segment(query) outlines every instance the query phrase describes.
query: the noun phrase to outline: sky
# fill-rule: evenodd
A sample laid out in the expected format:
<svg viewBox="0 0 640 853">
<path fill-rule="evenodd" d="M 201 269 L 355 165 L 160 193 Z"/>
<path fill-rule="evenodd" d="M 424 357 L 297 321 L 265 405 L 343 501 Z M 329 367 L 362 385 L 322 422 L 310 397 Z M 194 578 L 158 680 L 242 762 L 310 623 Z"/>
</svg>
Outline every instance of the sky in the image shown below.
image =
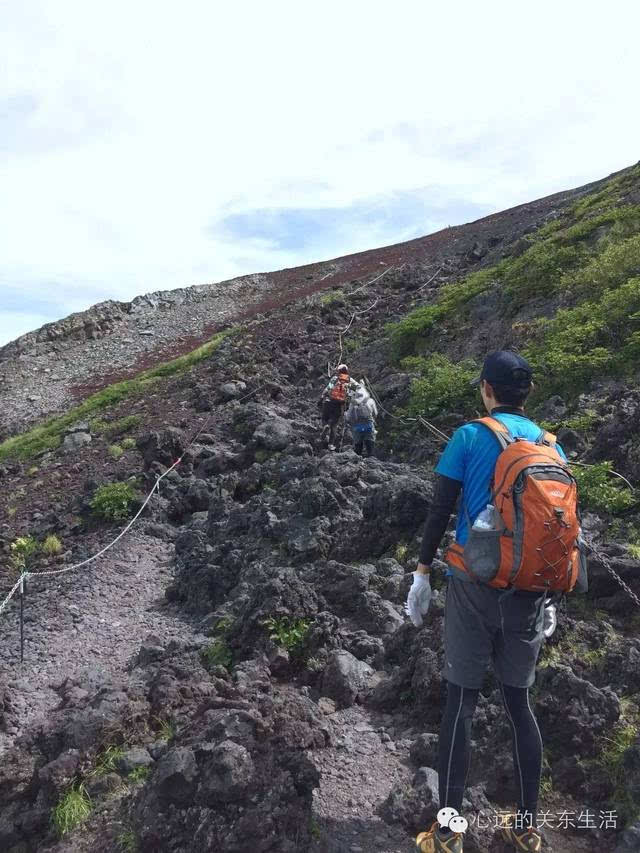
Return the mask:
<svg viewBox="0 0 640 853">
<path fill-rule="evenodd" d="M 635 44 L 640 26 L 640 4 L 633 0 L 518 3 L 495 0 L 435 4 L 427 0 L 291 2 L 287 0 L 195 0 L 169 1 L 0 0 L 0 345 L 25 332 L 106 299 L 129 300 L 139 294 L 298 265 L 406 240 L 602 177 L 640 160 L 640 113 L 637 102 L 640 56 Z"/>
</svg>

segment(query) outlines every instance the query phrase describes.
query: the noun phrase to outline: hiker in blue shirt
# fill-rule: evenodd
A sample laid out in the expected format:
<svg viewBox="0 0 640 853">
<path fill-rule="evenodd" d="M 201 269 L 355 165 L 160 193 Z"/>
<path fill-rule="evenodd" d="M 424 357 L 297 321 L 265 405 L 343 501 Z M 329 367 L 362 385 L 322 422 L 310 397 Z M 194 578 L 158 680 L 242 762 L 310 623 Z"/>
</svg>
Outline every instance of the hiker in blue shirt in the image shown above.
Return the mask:
<svg viewBox="0 0 640 853">
<path fill-rule="evenodd" d="M 511 827 L 502 831 L 516 851 L 541 852 L 543 840 L 537 828 L 537 809 L 542 759 L 542 741 L 527 693 L 534 680 L 536 664 L 544 637 L 555 630 L 555 606 L 545 607 L 545 593 L 509 590 L 509 601 L 501 608 L 504 591 L 450 573 L 445 606 L 445 661 L 443 674 L 448 683 L 448 698 L 440 730 L 439 751 L 439 779 L 440 807 L 460 811 L 470 759 L 470 727 L 488 664 L 493 663 L 512 730 L 514 765 L 519 796 L 518 809 Z M 461 491 L 464 499 L 456 524 L 456 542 L 462 545 L 468 540 L 468 528 L 491 501 L 491 480 L 501 448 L 494 434 L 482 423 L 468 423 L 457 430 L 444 451 L 436 468 L 436 486 L 424 532 L 420 556 L 406 608 L 415 626 L 420 627 L 431 600 L 430 567 Z M 527 361 L 512 351 L 497 351 L 486 357 L 480 377 L 473 384 L 478 385 L 486 411 L 507 427 L 513 437 L 537 441 L 545 432 L 525 415 L 524 404 L 533 386 L 531 369 Z M 417 838 L 418 850 L 434 850 L 438 853 L 463 853 L 463 834 L 437 824 Z"/>
</svg>

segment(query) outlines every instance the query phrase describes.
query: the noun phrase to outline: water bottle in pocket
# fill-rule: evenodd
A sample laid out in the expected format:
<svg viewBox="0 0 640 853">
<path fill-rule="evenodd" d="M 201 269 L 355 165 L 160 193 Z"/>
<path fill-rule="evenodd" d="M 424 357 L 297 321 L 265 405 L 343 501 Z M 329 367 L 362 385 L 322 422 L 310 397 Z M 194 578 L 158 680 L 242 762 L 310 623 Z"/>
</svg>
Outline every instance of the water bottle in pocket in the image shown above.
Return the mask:
<svg viewBox="0 0 640 853">
<path fill-rule="evenodd" d="M 504 532 L 504 524 L 500 515 L 493 504 L 488 504 L 484 510 L 478 515 L 470 529 L 468 537 L 464 550 L 464 560 L 471 573 L 479 580 L 488 582 L 494 579 L 498 572 L 501 561 L 501 538 Z"/>
</svg>

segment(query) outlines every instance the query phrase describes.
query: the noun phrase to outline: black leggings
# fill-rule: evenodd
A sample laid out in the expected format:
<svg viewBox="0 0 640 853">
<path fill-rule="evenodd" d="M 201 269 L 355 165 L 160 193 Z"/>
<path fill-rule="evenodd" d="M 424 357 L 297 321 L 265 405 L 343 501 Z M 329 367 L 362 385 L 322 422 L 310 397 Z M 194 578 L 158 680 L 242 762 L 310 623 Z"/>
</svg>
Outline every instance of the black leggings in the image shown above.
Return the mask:
<svg viewBox="0 0 640 853">
<path fill-rule="evenodd" d="M 461 687 L 449 682 L 447 702 L 440 730 L 439 747 L 439 783 L 440 807 L 451 806 L 462 812 L 462 801 L 471 758 L 470 742 L 471 724 L 480 690 Z M 512 732 L 514 768 L 519 796 L 516 826 L 537 826 L 537 808 L 542 762 L 542 740 L 535 717 L 530 707 L 527 688 L 516 688 L 501 684 L 501 692 Z"/>
</svg>

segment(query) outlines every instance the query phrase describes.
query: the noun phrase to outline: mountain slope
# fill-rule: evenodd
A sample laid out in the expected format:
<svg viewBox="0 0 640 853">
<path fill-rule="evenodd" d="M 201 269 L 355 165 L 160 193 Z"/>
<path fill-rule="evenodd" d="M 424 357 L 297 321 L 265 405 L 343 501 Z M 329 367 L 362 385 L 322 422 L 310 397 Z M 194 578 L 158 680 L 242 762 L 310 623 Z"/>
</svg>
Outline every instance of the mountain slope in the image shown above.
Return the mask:
<svg viewBox="0 0 640 853">
<path fill-rule="evenodd" d="M 128 376 L 196 347 L 218 330 L 320 290 L 329 289 L 376 276 L 383 268 L 423 264 L 427 270 L 443 265 L 445 276 L 461 272 L 471 264 L 487 263 L 500 257 L 502 252 L 527 233 L 554 218 L 571 202 L 602 185 L 602 180 L 577 189 L 553 195 L 462 226 L 454 227 L 408 242 L 291 269 L 246 276 L 228 281 L 147 294 L 128 303 L 108 301 L 33 331 L 0 348 L 0 367 L 5 405 L 0 413 L 0 434 L 13 434 L 48 413 L 63 411 L 73 401 L 119 377 Z"/>
<path fill-rule="evenodd" d="M 431 774 L 416 767 L 433 767 L 442 702 L 442 580 L 425 626 L 417 632 L 401 614 L 431 494 L 432 467 L 442 445 L 414 419 L 421 413 L 448 433 L 477 407 L 465 381 L 488 347 L 517 344 L 539 361 L 534 413 L 558 431 L 572 460 L 597 463 L 582 474 L 583 527 L 597 551 L 590 561 L 591 587 L 587 597 L 570 597 L 541 659 L 534 698 L 546 746 L 542 807 L 551 813 L 595 814 L 595 827 L 550 830 L 548 849 L 557 853 L 609 850 L 631 853 L 640 829 L 640 690 L 640 610 L 603 564 L 602 554 L 635 594 L 640 594 L 640 516 L 636 493 L 607 473 L 606 461 L 636 484 L 640 418 L 640 378 L 634 352 L 635 319 L 613 310 L 616 295 L 625 309 L 635 297 L 635 246 L 640 170 L 636 167 L 562 203 L 540 203 L 534 217 L 542 232 L 503 214 L 475 224 L 453 251 L 443 231 L 444 250 L 369 271 L 250 318 L 198 355 L 96 393 L 60 419 L 0 445 L 2 493 L 0 528 L 7 567 L 17 536 L 60 537 L 63 553 L 33 556 L 32 569 L 65 567 L 103 547 L 121 527 L 92 512 L 100 484 L 145 494 L 176 457 L 183 460 L 163 481 L 134 535 L 118 554 L 121 582 L 112 583 L 113 564 L 98 562 L 63 581 L 29 581 L 26 665 L 18 679 L 17 603 L 0 615 L 0 656 L 5 686 L 0 697 L 0 726 L 9 749 L 0 768 L 0 848 L 19 851 L 217 850 L 332 851 L 372 850 L 402 853 L 434 814 Z M 472 826 L 464 850 L 497 853 L 492 818 L 514 800 L 509 734 L 496 682 L 489 676 L 480 700 L 467 812 L 486 821 Z M 316 404 L 328 366 L 346 357 L 356 377 L 367 375 L 384 405 L 376 461 L 356 458 L 347 432 L 337 455 L 321 449 Z M 71 784 L 91 791 L 89 811 L 77 828 L 57 839 L 50 817 L 67 807 Z M 99 589 L 110 624 L 95 629 L 68 614 L 91 597 Z M 166 605 L 148 615 L 149 591 L 139 596 L 134 567 L 143 559 L 143 581 L 165 590 Z M 117 612 L 128 601 L 122 640 L 132 652 L 127 665 L 100 644 L 118 641 Z M 108 758 L 135 746 L 148 769 L 130 777 L 129 765 Z M 59 660 L 58 708 L 51 711 L 51 659 Z M 135 607 L 157 636 L 132 637 Z M 611 809 L 628 836 L 601 824 L 600 811 Z M 169 583 L 162 565 L 139 555 L 173 554 Z M 554 325 L 561 311 L 581 310 L 572 324 Z M 560 359 L 570 357 L 571 383 L 561 384 Z M 90 674 L 77 661 L 89 646 Z M 2 576 L 2 590 L 12 586 L 8 568 Z"/>
</svg>

